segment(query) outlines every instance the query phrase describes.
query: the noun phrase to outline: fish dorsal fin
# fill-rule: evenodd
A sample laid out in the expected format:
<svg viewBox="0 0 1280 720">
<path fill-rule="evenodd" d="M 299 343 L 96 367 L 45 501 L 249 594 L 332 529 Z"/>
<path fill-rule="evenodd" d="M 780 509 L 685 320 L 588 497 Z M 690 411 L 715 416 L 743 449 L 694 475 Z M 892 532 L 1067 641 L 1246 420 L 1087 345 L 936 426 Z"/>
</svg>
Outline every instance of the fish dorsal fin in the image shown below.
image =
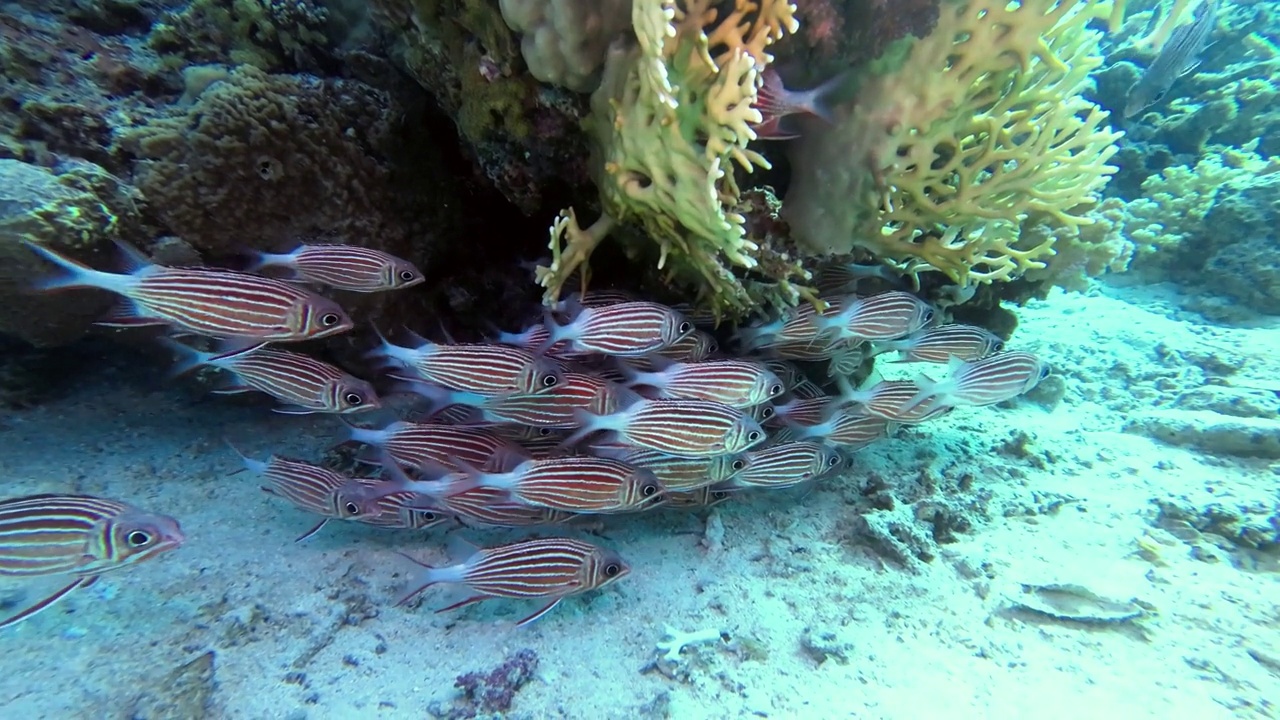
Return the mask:
<svg viewBox="0 0 1280 720">
<path fill-rule="evenodd" d="M 114 243 L 120 254 L 122 269 L 129 274 L 135 274 L 139 272 L 156 266 L 155 262 L 148 256 L 136 247 L 122 240 L 116 239 Z"/>
</svg>

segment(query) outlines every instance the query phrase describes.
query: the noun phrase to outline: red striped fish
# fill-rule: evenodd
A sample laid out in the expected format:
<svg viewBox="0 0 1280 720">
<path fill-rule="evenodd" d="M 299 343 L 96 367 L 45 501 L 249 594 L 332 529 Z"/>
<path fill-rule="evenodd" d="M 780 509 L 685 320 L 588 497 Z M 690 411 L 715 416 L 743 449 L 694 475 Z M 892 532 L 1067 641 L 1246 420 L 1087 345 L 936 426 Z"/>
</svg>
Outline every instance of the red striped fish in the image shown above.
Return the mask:
<svg viewBox="0 0 1280 720">
<path fill-rule="evenodd" d="M 714 401 L 735 408 L 747 408 L 762 404 L 781 395 L 785 386 L 773 373 L 759 363 L 748 360 L 727 359 L 692 363 L 674 363 L 654 372 L 624 370 L 631 384 L 648 386 L 656 389 L 660 397 L 671 399 L 693 399 Z"/>
<path fill-rule="evenodd" d="M 658 350 L 657 354 L 668 359 L 683 362 L 701 362 L 718 352 L 719 347 L 715 338 L 705 331 L 695 330 L 669 346 Z M 642 357 L 634 360 L 643 361 Z"/>
<path fill-rule="evenodd" d="M 843 300 L 837 298 L 824 301 L 828 304 L 820 314 L 812 304 L 804 304 L 791 309 L 788 313 L 771 322 L 740 329 L 736 335 L 738 342 L 747 350 L 752 350 L 782 346 L 792 346 L 807 347 L 817 342 L 822 331 L 818 321 L 838 316 L 843 308 Z"/>
<path fill-rule="evenodd" d="M 79 495 L 43 494 L 0 501 L 0 576 L 17 577 L 69 575 L 68 585 L 0 620 L 0 628 L 18 623 L 49 607 L 72 592 L 93 585 L 102 574 L 142 562 L 181 545 L 185 538 L 176 520 L 167 516 L 148 513 L 119 501 Z"/>
<path fill-rule="evenodd" d="M 95 270 L 36 244 L 25 241 L 28 248 L 67 272 L 64 276 L 44 281 L 39 287 L 46 290 L 82 287 L 100 288 L 121 295 L 126 301 L 113 316 L 97 324 L 115 327 L 167 325 L 197 334 L 221 338 L 248 338 L 264 341 L 293 341 L 326 337 L 350 330 L 354 323 L 336 302 L 286 283 L 245 273 L 206 268 L 171 268 L 153 264 L 132 248 L 125 248 L 132 258 L 132 273 L 118 274 Z"/>
<path fill-rule="evenodd" d="M 397 345 L 383 339 L 381 347 L 370 353 L 411 370 L 421 379 L 450 389 L 486 395 L 506 395 L 514 393 L 535 393 L 547 390 L 561 383 L 563 375 L 557 364 L 548 359 L 538 357 L 528 350 L 500 344 L 439 344 L 423 340 L 421 344 L 413 348 Z"/>
<path fill-rule="evenodd" d="M 420 270 L 412 263 L 379 250 L 351 245 L 333 244 L 303 245 L 288 253 L 282 254 L 260 253 L 250 271 L 256 271 L 264 268 L 279 267 L 287 268 L 293 272 L 296 280 L 323 284 L 337 289 L 365 293 L 407 288 L 422 283 L 425 279 Z"/>
<path fill-rule="evenodd" d="M 600 378 L 582 373 L 565 372 L 561 383 L 546 391 L 534 394 L 516 394 L 501 396 L 486 396 L 449 390 L 418 382 L 407 384 L 411 390 L 441 406 L 460 404 L 475 408 L 480 421 L 487 423 L 507 423 L 549 429 L 574 429 L 579 425 L 575 412 L 582 410 L 597 414 L 608 414 L 617 411 L 624 397 L 629 397 L 623 388 Z"/>
<path fill-rule="evenodd" d="M 984 328 L 960 324 L 951 324 L 926 328 L 900 340 L 875 343 L 875 354 L 897 350 L 900 354 L 899 362 L 916 362 L 949 363 L 954 358 L 964 361 L 973 361 L 1001 352 L 1005 346 L 1002 339 Z"/>
<path fill-rule="evenodd" d="M 522 527 L 542 525 L 561 524 L 578 517 L 577 514 L 511 501 L 509 493 L 499 489 L 480 487 L 442 498 L 440 503 L 467 525 L 485 527 Z"/>
<path fill-rule="evenodd" d="M 837 399 L 825 396 L 810 398 L 797 398 L 775 406 L 776 412 L 771 426 L 784 425 L 810 426 L 819 424 L 831 413 L 834 403 Z"/>
<path fill-rule="evenodd" d="M 833 357 L 844 355 L 856 355 L 857 359 L 861 360 L 861 349 L 865 341 L 860 338 L 844 338 L 832 335 L 813 338 L 808 340 L 780 342 L 769 346 L 763 351 L 769 355 L 778 359 L 817 362 L 829 361 Z"/>
<path fill-rule="evenodd" d="M 435 567 L 408 558 L 423 568 L 418 587 L 398 602 L 402 605 L 428 588 L 439 583 L 463 584 L 476 595 L 436 611 L 444 612 L 493 597 L 520 599 L 542 599 L 550 602 L 516 624 L 522 627 L 552 610 L 563 598 L 600 588 L 627 575 L 631 569 L 617 554 L 581 541 L 565 538 L 548 538 L 520 541 L 492 548 L 480 549 L 464 562 L 453 566 Z"/>
<path fill-rule="evenodd" d="M 665 501 L 665 488 L 652 472 L 617 460 L 585 456 L 567 456 L 528 460 L 506 473 L 470 472 L 467 478 L 451 481 L 448 496 L 478 488 L 490 488 L 508 493 L 511 500 L 534 506 L 574 513 L 614 513 L 647 509 Z"/>
<path fill-rule="evenodd" d="M 927 408 L 922 406 L 908 407 L 909 403 L 915 401 L 921 389 L 914 381 L 886 381 L 882 380 L 864 390 L 853 391 L 849 389 L 842 393 L 844 401 L 860 404 L 867 414 L 897 423 L 908 424 L 917 424 L 940 417 L 951 411 L 951 406 L 942 406 Z"/>
<path fill-rule="evenodd" d="M 423 530 L 448 522 L 452 517 L 447 510 L 423 505 L 419 495 L 406 492 L 387 495 L 376 494 L 376 489 L 382 481 L 376 478 L 354 478 L 353 480 L 361 488 L 350 493 L 349 498 L 359 498 L 368 494 L 376 495 L 378 513 L 354 517 L 356 521 L 373 526 L 394 529 L 404 529 Z"/>
<path fill-rule="evenodd" d="M 892 340 L 904 337 L 928 325 L 936 314 L 929 305 L 910 293 L 899 291 L 891 291 L 852 300 L 846 300 L 840 312 L 817 320 L 816 325 L 821 333 L 829 333 L 841 338 L 858 338 L 866 340 Z"/>
<path fill-rule="evenodd" d="M 653 400 L 641 399 L 620 412 L 609 415 L 579 414 L 584 425 L 565 442 L 570 446 L 595 431 L 615 431 L 619 439 L 630 444 L 682 457 L 701 457 L 738 453 L 764 441 L 766 436 L 757 421 L 737 410 L 719 403 L 701 400 Z"/>
<path fill-rule="evenodd" d="M 391 424 L 382 429 L 348 427 L 351 440 L 368 444 L 389 455 L 402 465 L 420 469 L 440 466 L 460 471 L 468 467 L 483 468 L 490 467 L 491 462 L 523 461 L 521 449 L 511 442 L 485 430 L 434 423 L 415 423 L 400 421 Z M 494 469 L 508 469 L 500 466 Z"/>
<path fill-rule="evenodd" d="M 781 443 L 745 453 L 746 467 L 729 481 L 728 485 L 734 488 L 784 489 L 804 483 L 839 467 L 843 461 L 838 453 L 824 444 L 810 441 L 794 441 Z"/>
<path fill-rule="evenodd" d="M 888 435 L 889 429 L 889 421 L 882 417 L 870 414 L 863 406 L 839 406 L 828 405 L 816 423 L 794 423 L 789 426 L 789 437 L 798 440 L 816 438 L 850 451 L 861 449 Z"/>
<path fill-rule="evenodd" d="M 230 394 L 257 390 L 285 403 L 275 411 L 288 414 L 331 413 L 342 414 L 368 411 L 381 407 L 381 402 L 371 384 L 348 374 L 333 366 L 305 355 L 258 345 L 219 354 L 203 352 L 164 337 L 160 341 L 183 358 L 173 374 L 180 375 L 201 366 L 215 367 L 232 375 L 234 384 L 230 387 L 213 390 L 217 394 Z"/>
<path fill-rule="evenodd" d="M 949 366 L 949 376 L 937 382 L 924 378 L 918 382 L 920 390 L 903 405 L 903 410 L 929 412 L 938 409 L 962 405 L 973 406 L 988 406 L 1014 398 L 1034 388 L 1050 371 L 1049 366 L 1035 356 L 1024 352 L 1006 352 L 971 362 L 952 360 Z"/>
<path fill-rule="evenodd" d="M 651 354 L 674 344 L 693 331 L 693 324 L 667 306 L 645 301 L 633 301 L 604 306 L 583 308 L 573 321 L 562 326 L 549 319 L 547 323 L 550 332 L 542 347 L 544 351 L 563 341 L 568 343 L 571 350 L 579 352 L 591 352 L 620 357 L 631 357 Z"/>
<path fill-rule="evenodd" d="M 665 507 L 685 510 L 700 509 L 715 506 L 731 498 L 731 493 L 724 489 L 712 486 L 707 486 L 691 491 L 670 493 L 668 501 Z"/>
<path fill-rule="evenodd" d="M 727 481 L 746 468 L 747 462 L 743 455 L 723 455 L 699 458 L 684 458 L 666 455 L 654 450 L 633 448 L 622 450 L 615 447 L 606 446 L 598 448 L 598 455 L 613 457 L 632 466 L 648 469 L 659 479 L 669 492 L 686 492 Z"/>
<path fill-rule="evenodd" d="M 363 497 L 352 488 L 358 486 L 357 481 L 326 468 L 299 460 L 273 455 L 266 461 L 254 460 L 237 451 L 247 469 L 261 477 L 267 484 L 261 488 L 269 494 L 283 498 L 302 510 L 321 516 L 322 520 L 295 541 L 301 541 L 311 537 L 332 519 L 355 520 L 380 517 L 383 510 L 374 499 Z"/>
</svg>

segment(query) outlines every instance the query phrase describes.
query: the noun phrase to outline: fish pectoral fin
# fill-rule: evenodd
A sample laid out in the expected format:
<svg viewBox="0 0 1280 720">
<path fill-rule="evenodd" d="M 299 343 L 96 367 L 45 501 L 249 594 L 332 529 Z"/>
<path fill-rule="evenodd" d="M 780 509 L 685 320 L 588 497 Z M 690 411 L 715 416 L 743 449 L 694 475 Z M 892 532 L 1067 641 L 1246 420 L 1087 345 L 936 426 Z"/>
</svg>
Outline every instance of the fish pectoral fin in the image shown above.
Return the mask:
<svg viewBox="0 0 1280 720">
<path fill-rule="evenodd" d="M 301 542 L 308 539 L 316 534 L 320 529 L 326 525 L 330 518 L 324 518 L 313 527 L 297 538 L 296 538 L 295 542 Z"/>
<path fill-rule="evenodd" d="M 35 603 L 0 621 L 0 629 L 14 625 L 35 615 L 51 606 L 75 590 L 89 587 L 97 581 L 98 575 L 78 578 Z"/>
<path fill-rule="evenodd" d="M 562 601 L 564 597 L 557 597 L 551 602 L 540 609 L 531 615 L 517 622 L 516 627 L 522 627 L 535 621 L 550 611 Z"/>
<path fill-rule="evenodd" d="M 477 596 L 472 596 L 435 611 L 437 613 L 441 613 L 457 609 L 464 606 L 485 600 L 490 598 L 492 596 L 484 595 L 475 595 Z"/>
<path fill-rule="evenodd" d="M 118 302 L 103 316 L 96 321 L 96 325 L 107 327 L 118 327 L 122 328 L 155 326 L 168 325 L 166 321 L 162 319 L 143 315 L 136 304 L 128 298 L 123 298 Z"/>
<path fill-rule="evenodd" d="M 316 414 L 316 410 L 296 405 L 283 405 L 278 407 L 272 408 L 273 412 L 289 415 L 303 415 Z"/>
</svg>

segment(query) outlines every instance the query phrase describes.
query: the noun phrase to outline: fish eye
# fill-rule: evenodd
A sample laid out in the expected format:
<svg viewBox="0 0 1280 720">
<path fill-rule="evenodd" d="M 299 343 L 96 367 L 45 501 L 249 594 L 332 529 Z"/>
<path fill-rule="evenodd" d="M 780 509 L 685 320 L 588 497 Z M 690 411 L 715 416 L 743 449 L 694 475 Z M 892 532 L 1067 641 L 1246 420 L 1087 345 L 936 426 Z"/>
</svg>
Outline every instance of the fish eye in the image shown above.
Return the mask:
<svg viewBox="0 0 1280 720">
<path fill-rule="evenodd" d="M 761 435 L 760 431 L 752 431 L 747 434 L 747 438 L 749 442 L 754 442 L 760 439 Z"/>
<path fill-rule="evenodd" d="M 747 464 L 744 460 L 740 459 L 735 459 L 731 465 L 732 470 L 736 471 L 740 471 L 746 468 Z"/>
<path fill-rule="evenodd" d="M 416 276 L 414 272 L 409 270 L 402 270 L 399 275 L 400 279 L 404 281 L 409 281 L 414 280 Z"/>
<path fill-rule="evenodd" d="M 327 313 L 322 315 L 320 319 L 321 324 L 327 327 L 332 327 L 340 323 L 341 319 L 339 315 L 335 313 Z"/>
<path fill-rule="evenodd" d="M 538 432 L 540 436 L 545 437 L 551 436 L 554 432 L 553 428 L 549 428 L 543 427 L 545 428 L 539 428 Z"/>
<path fill-rule="evenodd" d="M 718 344 L 715 342 L 711 342 L 708 346 L 708 352 L 711 354 L 716 354 L 719 350 Z"/>
<path fill-rule="evenodd" d="M 711 497 L 715 500 L 722 500 L 727 499 L 729 495 L 727 491 L 711 491 Z"/>
<path fill-rule="evenodd" d="M 438 517 L 437 514 L 431 511 L 419 511 L 421 518 L 428 522 L 432 522 L 436 521 Z"/>
<path fill-rule="evenodd" d="M 355 502 L 348 501 L 344 506 L 345 511 L 351 516 L 360 515 L 360 508 Z"/>
<path fill-rule="evenodd" d="M 776 414 L 776 410 L 771 406 L 767 406 L 760 411 L 760 418 L 763 420 L 767 420 L 771 418 Z"/>
<path fill-rule="evenodd" d="M 679 325 L 678 332 L 684 334 L 692 331 L 693 327 L 691 323 L 686 320 Z"/>
<path fill-rule="evenodd" d="M 926 308 L 923 313 L 923 322 L 926 324 L 930 323 L 933 319 L 935 314 L 933 308 Z"/>
<path fill-rule="evenodd" d="M 1003 351 L 1005 347 L 1004 341 L 996 341 L 992 347 L 992 353 L 998 353 Z"/>
<path fill-rule="evenodd" d="M 832 455 L 828 461 L 828 467 L 835 467 L 841 464 L 841 460 L 840 456 L 836 455 Z"/>
<path fill-rule="evenodd" d="M 126 535 L 126 540 L 131 547 L 138 548 L 148 546 L 152 540 L 151 534 L 141 530 L 133 530 Z"/>
<path fill-rule="evenodd" d="M 642 494 L 646 497 L 650 497 L 658 492 L 658 486 L 650 484 L 643 487 L 642 490 Z"/>
<path fill-rule="evenodd" d="M 553 375 L 548 375 L 543 378 L 542 383 L 544 387 L 551 387 L 555 386 L 558 382 L 558 378 Z"/>
<path fill-rule="evenodd" d="M 769 393 L 771 396 L 775 396 L 783 392 L 784 388 L 781 384 L 775 384 L 769 388 Z"/>
<path fill-rule="evenodd" d="M 621 567 L 615 563 L 611 563 L 604 567 L 604 574 L 608 577 L 612 577 L 617 576 L 621 571 Z"/>
<path fill-rule="evenodd" d="M 364 398 L 360 394 L 352 392 L 347 394 L 344 399 L 350 405 L 357 406 L 363 404 Z"/>
<path fill-rule="evenodd" d="M 1052 368 L 1046 365 L 1042 367 L 1040 371 L 1039 376 L 1042 380 L 1047 377 L 1052 373 Z"/>
</svg>

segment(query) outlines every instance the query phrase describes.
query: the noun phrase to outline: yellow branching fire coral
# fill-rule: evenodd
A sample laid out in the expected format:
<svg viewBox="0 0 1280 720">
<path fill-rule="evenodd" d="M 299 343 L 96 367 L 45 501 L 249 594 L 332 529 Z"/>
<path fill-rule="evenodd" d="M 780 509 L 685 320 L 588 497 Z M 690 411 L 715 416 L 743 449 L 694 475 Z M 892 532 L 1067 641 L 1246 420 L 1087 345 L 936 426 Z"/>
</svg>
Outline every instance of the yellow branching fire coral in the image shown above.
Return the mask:
<svg viewBox="0 0 1280 720">
<path fill-rule="evenodd" d="M 1053 254 L 1053 235 L 1020 243 L 1020 226 L 1031 217 L 1069 231 L 1090 221 L 1084 216 L 1115 169 L 1107 163 L 1121 134 L 1104 125 L 1109 114 L 1081 96 L 1091 71 L 1100 64 L 1100 31 L 1088 27 L 1094 20 L 1114 23 L 1124 8 L 1110 1 L 1007 0 L 944 0 L 935 31 L 912 45 L 901 66 L 864 77 L 854 106 L 838 126 L 816 130 L 799 143 L 794 158 L 795 175 L 783 209 L 797 240 L 814 252 L 845 253 L 859 247 L 909 273 L 937 269 L 961 284 L 1007 280 L 1042 267 Z"/>
<path fill-rule="evenodd" d="M 582 229 L 573 210 L 566 210 L 551 228 L 552 263 L 538 272 L 549 302 L 558 297 L 568 277 L 583 265 L 599 242 L 621 224 L 634 225 L 660 247 L 659 266 L 675 279 L 700 287 L 703 300 L 717 311 L 739 313 L 763 302 L 732 270 L 756 268 L 758 247 L 746 235 L 743 216 L 737 209 L 739 190 L 734 178 L 734 163 L 748 172 L 769 163 L 746 146 L 755 136 L 750 126 L 762 118 L 752 106 L 761 82 L 760 73 L 772 60 L 767 46 L 797 28 L 794 6 L 784 0 L 737 0 L 730 11 L 714 0 L 635 0 L 631 13 L 635 42 L 616 42 L 609 50 L 600 87 L 593 93 L 586 128 L 593 142 L 592 170 L 600 193 L 603 216 L 588 228 Z M 768 291 L 793 304 L 800 291 L 790 285 L 788 275 L 803 278 L 802 270 L 784 271 Z"/>
</svg>

